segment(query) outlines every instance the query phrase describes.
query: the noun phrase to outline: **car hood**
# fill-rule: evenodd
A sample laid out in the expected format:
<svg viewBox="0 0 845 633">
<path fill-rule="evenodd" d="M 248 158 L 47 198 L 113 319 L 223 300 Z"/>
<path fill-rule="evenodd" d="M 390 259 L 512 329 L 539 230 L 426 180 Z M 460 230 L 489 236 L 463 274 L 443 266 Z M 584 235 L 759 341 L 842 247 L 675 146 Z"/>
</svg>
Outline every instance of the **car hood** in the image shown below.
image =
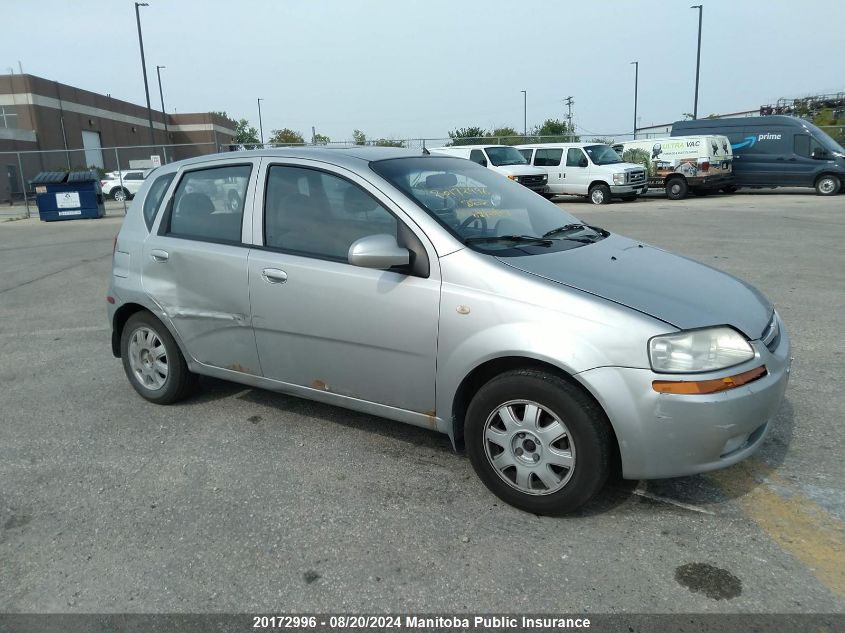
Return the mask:
<svg viewBox="0 0 845 633">
<path fill-rule="evenodd" d="M 599 242 L 559 252 L 528 256 L 499 258 L 502 263 L 534 275 L 599 296 L 656 318 L 680 329 L 688 329 L 719 325 L 730 325 L 744 333 L 750 340 L 758 339 L 771 319 L 773 306 L 758 290 L 740 279 L 701 263 L 622 236 L 612 234 Z"/>
</svg>

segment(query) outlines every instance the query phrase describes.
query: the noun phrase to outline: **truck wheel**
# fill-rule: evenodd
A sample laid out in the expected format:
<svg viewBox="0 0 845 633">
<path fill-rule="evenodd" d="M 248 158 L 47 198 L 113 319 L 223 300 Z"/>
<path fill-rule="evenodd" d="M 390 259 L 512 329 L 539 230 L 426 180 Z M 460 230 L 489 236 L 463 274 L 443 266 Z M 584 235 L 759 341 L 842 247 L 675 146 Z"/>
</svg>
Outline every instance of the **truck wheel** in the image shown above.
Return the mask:
<svg viewBox="0 0 845 633">
<path fill-rule="evenodd" d="M 817 194 L 824 196 L 836 195 L 839 191 L 841 186 L 841 181 L 837 176 L 830 174 L 825 174 L 816 181 L 815 188 Z"/>
<path fill-rule="evenodd" d="M 670 177 L 666 184 L 666 193 L 668 199 L 675 200 L 681 200 L 687 197 L 688 190 L 688 186 L 685 178 L 678 176 Z"/>
<path fill-rule="evenodd" d="M 517 508 L 536 514 L 560 515 L 575 510 L 597 494 L 607 479 L 611 458 L 609 422 L 600 407 L 578 388 L 558 376 L 534 369 L 522 369 L 504 373 L 485 384 L 474 396 L 467 411 L 465 433 L 468 454 L 474 469 L 484 484 L 498 497 Z"/>
<path fill-rule="evenodd" d="M 609 187 L 603 184 L 599 184 L 593 186 L 589 191 L 589 198 L 592 203 L 597 205 L 608 204 L 611 200 L 611 193 Z"/>
</svg>

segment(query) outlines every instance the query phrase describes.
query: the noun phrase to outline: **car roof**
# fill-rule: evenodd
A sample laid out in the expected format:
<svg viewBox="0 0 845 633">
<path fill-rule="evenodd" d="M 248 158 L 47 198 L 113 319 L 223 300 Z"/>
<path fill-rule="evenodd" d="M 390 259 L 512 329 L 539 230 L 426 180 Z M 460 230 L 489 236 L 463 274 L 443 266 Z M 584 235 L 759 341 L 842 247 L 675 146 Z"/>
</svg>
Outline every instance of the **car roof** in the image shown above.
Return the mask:
<svg viewBox="0 0 845 633">
<path fill-rule="evenodd" d="M 602 145 L 606 143 L 584 142 L 561 142 L 557 143 L 547 143 L 525 144 L 514 146 L 519 149 L 531 149 L 536 148 L 540 149 L 545 148 L 565 148 L 576 147 L 580 148 L 595 145 Z"/>
<path fill-rule="evenodd" d="M 680 129 L 714 128 L 727 127 L 737 127 L 755 125 L 783 124 L 795 126 L 799 126 L 807 122 L 797 117 L 782 115 L 768 115 L 770 116 L 748 117 L 742 117 L 718 119 L 710 119 L 706 118 L 693 120 L 677 121 L 673 124 L 673 128 L 676 126 Z"/>
<path fill-rule="evenodd" d="M 474 149 L 482 149 L 496 147 L 514 147 L 496 143 L 491 143 L 487 144 L 473 144 L 450 146 L 428 148 L 432 151 L 439 150 L 444 150 L 449 151 L 453 150 Z"/>
<path fill-rule="evenodd" d="M 360 167 L 362 163 L 367 163 L 394 158 L 425 156 L 422 150 L 413 150 L 402 148 L 363 146 L 347 146 L 345 147 L 286 147 L 252 150 L 239 150 L 205 155 L 173 162 L 159 168 L 155 171 L 163 173 L 174 171 L 183 166 L 196 165 L 224 159 L 230 159 L 235 161 L 239 159 L 264 157 L 269 158 L 297 158 L 321 161 L 336 165 Z"/>
</svg>

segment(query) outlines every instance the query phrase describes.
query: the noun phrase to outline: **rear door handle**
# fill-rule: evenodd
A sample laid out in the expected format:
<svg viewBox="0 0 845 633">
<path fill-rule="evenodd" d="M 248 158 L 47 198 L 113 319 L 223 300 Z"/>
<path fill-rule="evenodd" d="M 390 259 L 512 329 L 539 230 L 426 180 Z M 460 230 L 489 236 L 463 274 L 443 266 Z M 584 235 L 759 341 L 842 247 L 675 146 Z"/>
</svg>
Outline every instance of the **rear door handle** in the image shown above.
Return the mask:
<svg viewBox="0 0 845 633">
<path fill-rule="evenodd" d="M 283 271 L 279 269 L 271 268 L 265 268 L 262 272 L 262 278 L 269 283 L 275 284 L 279 284 L 287 282 L 287 274 Z"/>
<path fill-rule="evenodd" d="M 154 249 L 150 251 L 150 255 L 153 260 L 157 262 L 166 262 L 169 258 L 169 252 L 159 249 Z"/>
</svg>

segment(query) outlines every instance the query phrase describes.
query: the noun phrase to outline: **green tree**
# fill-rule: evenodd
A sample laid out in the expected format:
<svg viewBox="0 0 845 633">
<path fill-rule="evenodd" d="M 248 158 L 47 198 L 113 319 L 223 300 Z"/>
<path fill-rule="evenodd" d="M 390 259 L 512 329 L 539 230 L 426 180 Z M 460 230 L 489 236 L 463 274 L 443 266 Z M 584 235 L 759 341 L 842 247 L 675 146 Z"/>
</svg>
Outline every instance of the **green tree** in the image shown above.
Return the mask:
<svg viewBox="0 0 845 633">
<path fill-rule="evenodd" d="M 473 126 L 469 126 L 464 128 L 459 128 L 453 131 L 447 132 L 451 140 L 450 145 L 465 145 L 478 143 L 480 139 L 489 136 L 488 132 L 481 127 Z"/>
<path fill-rule="evenodd" d="M 835 111 L 831 108 L 824 108 L 812 117 L 812 122 L 816 125 L 823 128 L 829 128 L 823 130 L 836 140 L 841 144 L 845 143 L 845 114 L 840 111 Z M 837 128 L 829 129 L 833 126 L 840 126 Z"/>
<path fill-rule="evenodd" d="M 498 143 L 506 145 L 517 145 L 526 142 L 526 138 L 520 133 L 510 126 L 501 126 L 492 130 L 489 136 L 496 137 Z"/>
<path fill-rule="evenodd" d="M 590 142 L 594 143 L 610 145 L 613 145 L 615 141 L 613 139 L 606 137 L 595 137 L 590 140 Z"/>
<path fill-rule="evenodd" d="M 540 125 L 535 127 L 531 133 L 535 136 L 545 137 L 539 140 L 545 142 L 578 142 L 581 138 L 574 132 L 574 126 L 569 122 L 551 118 L 546 120 Z"/>
<path fill-rule="evenodd" d="M 280 130 L 273 130 L 268 143 L 275 145 L 281 145 L 304 144 L 305 142 L 303 137 L 300 133 L 288 128 L 284 128 Z"/>
<path fill-rule="evenodd" d="M 328 136 L 317 133 L 315 133 L 313 137 L 313 143 L 316 145 L 327 145 L 332 140 Z"/>
<path fill-rule="evenodd" d="M 233 140 L 234 143 L 241 146 L 245 149 L 254 149 L 260 142 L 258 135 L 258 131 L 255 127 L 250 125 L 248 119 L 242 118 L 236 122 L 236 134 Z"/>
<path fill-rule="evenodd" d="M 355 145 L 366 145 L 367 141 L 366 135 L 360 130 L 356 129 L 352 133 L 353 140 Z"/>
</svg>

